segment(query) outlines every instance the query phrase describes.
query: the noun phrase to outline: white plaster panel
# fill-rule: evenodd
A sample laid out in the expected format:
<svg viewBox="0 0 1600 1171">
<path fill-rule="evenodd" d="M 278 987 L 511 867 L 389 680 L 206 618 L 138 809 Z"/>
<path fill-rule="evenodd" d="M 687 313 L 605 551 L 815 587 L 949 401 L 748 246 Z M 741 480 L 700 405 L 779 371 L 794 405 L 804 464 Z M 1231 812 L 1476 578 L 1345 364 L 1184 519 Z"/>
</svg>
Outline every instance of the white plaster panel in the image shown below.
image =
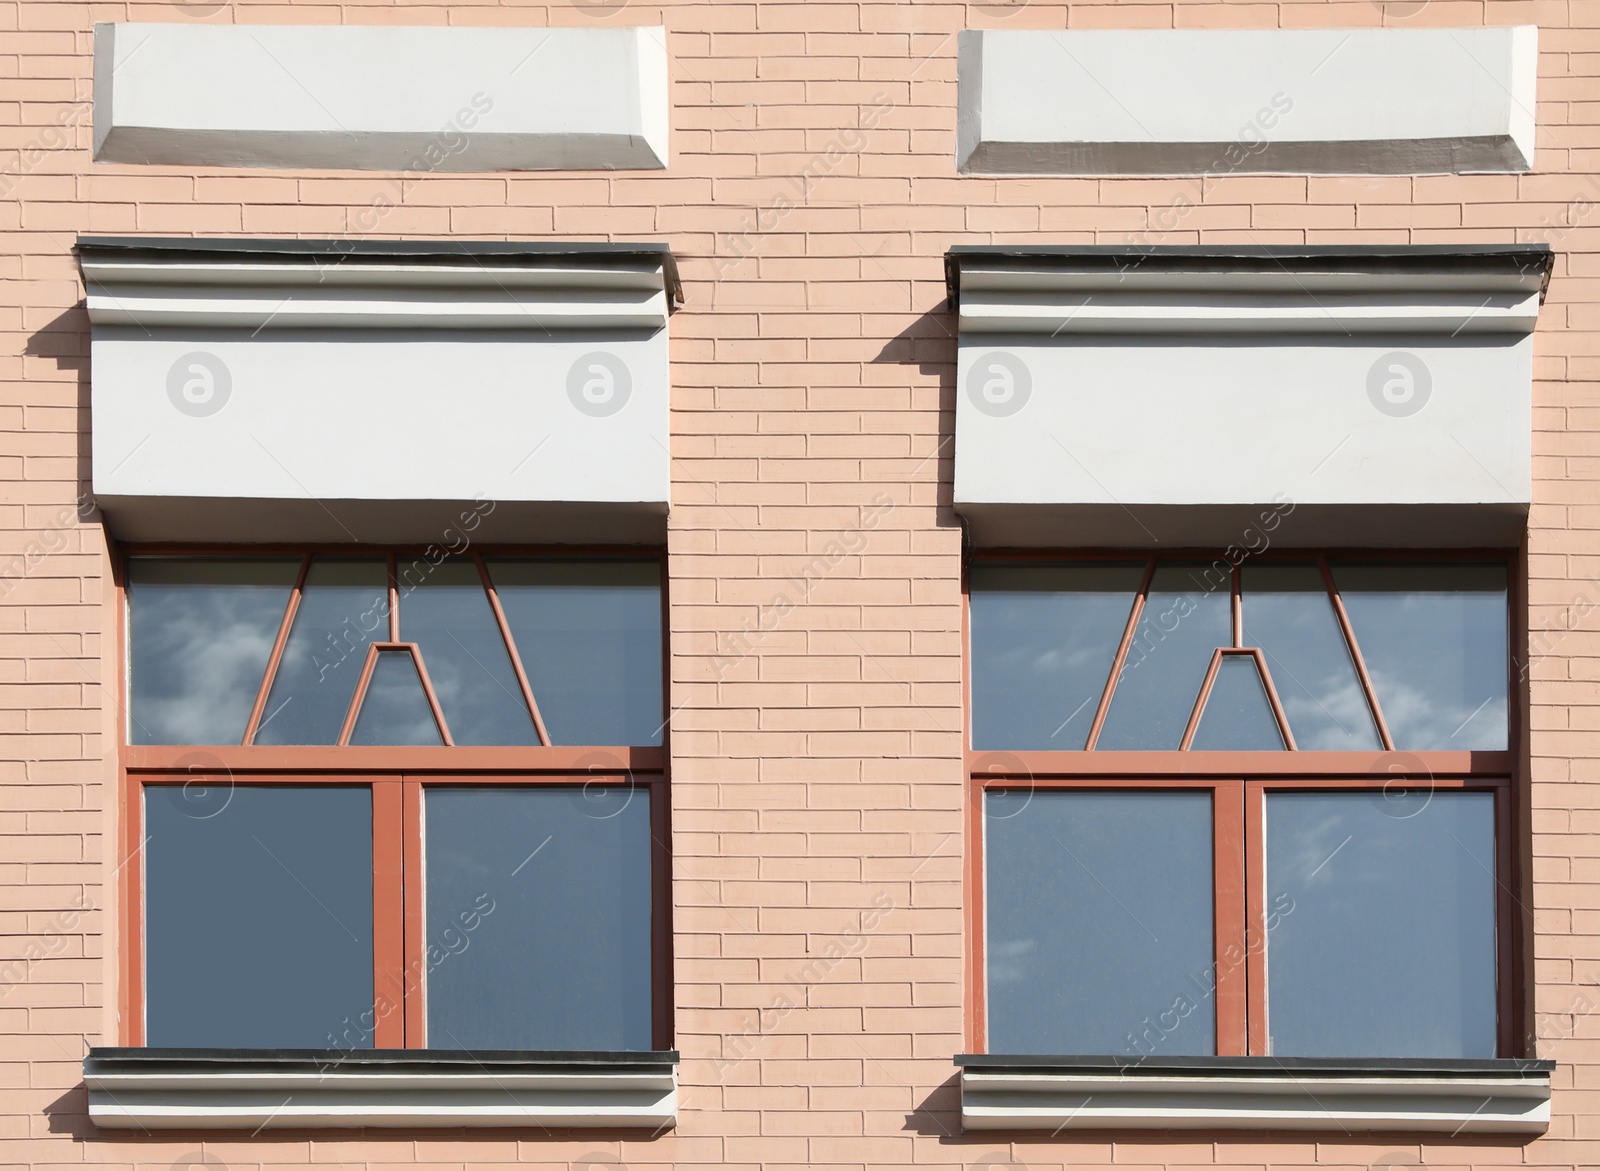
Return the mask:
<svg viewBox="0 0 1600 1171">
<path fill-rule="evenodd" d="M 514 28 L 244 25 L 184 23 L 95 25 L 95 158 L 102 161 L 194 165 L 445 171 L 660 168 L 667 165 L 668 105 L 665 33 L 663 28 Z"/>
<path fill-rule="evenodd" d="M 279 500 L 572 502 L 644 504 L 663 514 L 669 496 L 667 331 L 481 332 L 433 331 L 145 331 L 130 327 L 96 327 L 92 344 L 93 489 L 114 517 L 118 498 Z"/>
<path fill-rule="evenodd" d="M 969 30 L 960 34 L 957 168 L 974 173 L 1436 173 L 1532 169 L 1538 29 L 1524 26 L 1477 28 L 1250 30 Z"/>
<path fill-rule="evenodd" d="M 954 498 L 956 505 L 1185 506 L 1264 503 L 1285 498 L 1301 505 L 1527 505 L 1531 498 L 1531 337 L 1372 337 L 1355 340 L 1272 338 L 1213 341 L 1130 339 L 1069 340 L 992 334 L 963 336 L 959 349 Z"/>
</svg>

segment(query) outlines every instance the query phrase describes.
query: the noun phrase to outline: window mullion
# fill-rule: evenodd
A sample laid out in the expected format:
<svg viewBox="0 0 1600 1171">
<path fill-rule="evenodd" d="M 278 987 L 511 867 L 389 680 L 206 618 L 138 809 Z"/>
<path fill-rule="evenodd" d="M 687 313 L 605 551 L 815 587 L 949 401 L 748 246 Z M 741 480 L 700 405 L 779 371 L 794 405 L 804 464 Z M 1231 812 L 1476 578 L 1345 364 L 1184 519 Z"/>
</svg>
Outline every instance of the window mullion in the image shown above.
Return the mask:
<svg viewBox="0 0 1600 1171">
<path fill-rule="evenodd" d="M 1267 992 L 1267 955 L 1265 869 L 1264 813 L 1265 807 L 1264 786 L 1259 782 L 1246 782 L 1243 788 L 1244 866 L 1247 939 L 1246 943 L 1244 973 L 1247 992 L 1248 1055 L 1270 1056 Z"/>
<path fill-rule="evenodd" d="M 1247 920 L 1245 858 L 1245 782 L 1241 781 L 1220 781 L 1213 791 L 1213 847 L 1215 939 L 1214 978 L 1218 1056 L 1234 1056 L 1247 1054 L 1247 974 L 1243 963 L 1247 950 Z"/>
<path fill-rule="evenodd" d="M 425 927 L 425 898 L 423 820 L 423 785 L 420 778 L 407 776 L 401 785 L 404 865 L 403 899 L 404 973 L 405 988 L 404 1009 L 404 1048 L 423 1048 L 427 1047 L 426 1026 L 426 977 L 427 963 Z"/>
<path fill-rule="evenodd" d="M 406 980 L 403 923 L 404 856 L 402 790 L 400 778 L 376 778 L 372 784 L 373 870 L 373 918 L 375 1017 L 372 1042 L 377 1049 L 403 1048 Z"/>
</svg>

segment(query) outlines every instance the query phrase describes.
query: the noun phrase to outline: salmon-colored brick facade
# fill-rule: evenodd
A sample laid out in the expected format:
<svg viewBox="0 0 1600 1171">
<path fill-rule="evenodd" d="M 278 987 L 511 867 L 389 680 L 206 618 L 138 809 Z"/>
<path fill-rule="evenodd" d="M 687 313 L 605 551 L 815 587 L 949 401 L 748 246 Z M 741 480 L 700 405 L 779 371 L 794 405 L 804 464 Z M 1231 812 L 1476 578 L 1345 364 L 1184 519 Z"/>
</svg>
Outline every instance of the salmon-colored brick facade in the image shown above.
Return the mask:
<svg viewBox="0 0 1600 1171">
<path fill-rule="evenodd" d="M 1600 620 L 1600 9 L 1580 0 L 1380 3 L 737 2 L 693 3 L 97 3 L 0 1 L 0 431 L 0 1077 L 0 1166 L 484 1168 L 646 1168 L 1149 1167 L 1585 1167 L 1600 1164 Z M 950 505 L 956 348 L 941 259 L 952 243 L 1227 244 L 1550 243 L 1557 260 L 1535 340 L 1534 501 L 1528 539 L 1534 956 L 1538 1055 L 1557 1060 L 1551 1129 L 1534 1140 L 1248 1134 L 993 1138 L 960 1132 L 953 1054 L 966 1051 L 961 529 Z M 73 243 L 84 234 L 665 241 L 680 260 L 687 304 L 672 320 L 672 507 L 669 530 L 675 1042 L 683 1054 L 677 1127 L 656 1137 L 528 1132 L 114 1135 L 88 1123 L 80 1063 L 88 1046 L 118 1044 L 118 665 L 109 551 L 89 494 L 88 325 Z M 1528 175 L 1095 179 L 963 177 L 955 173 L 956 33 L 963 28 L 1453 27 L 1537 23 L 1540 54 L 1536 171 Z M 665 24 L 671 75 L 672 160 L 666 172 L 414 176 L 393 208 L 394 176 L 91 163 L 92 24 L 96 21 L 504 25 Z"/>
</svg>

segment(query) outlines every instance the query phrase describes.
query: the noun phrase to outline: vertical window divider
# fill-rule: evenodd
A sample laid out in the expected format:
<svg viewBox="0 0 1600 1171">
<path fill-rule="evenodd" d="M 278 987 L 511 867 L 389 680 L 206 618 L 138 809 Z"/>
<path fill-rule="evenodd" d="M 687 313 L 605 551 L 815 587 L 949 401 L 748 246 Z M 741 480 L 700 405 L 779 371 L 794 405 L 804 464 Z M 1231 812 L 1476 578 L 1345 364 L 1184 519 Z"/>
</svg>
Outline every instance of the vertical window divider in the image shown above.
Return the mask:
<svg viewBox="0 0 1600 1171">
<path fill-rule="evenodd" d="M 1375 691 L 1350 620 L 1326 557 L 1318 556 L 1317 562 L 1342 633 L 1378 731 L 1384 751 L 1394 751 L 1395 746 Z"/>
<path fill-rule="evenodd" d="M 1247 1054 L 1254 1056 L 1271 1056 L 1267 998 L 1267 899 L 1265 887 L 1264 786 L 1258 782 L 1246 782 L 1243 787 L 1244 873 L 1246 926 L 1245 979 L 1247 994 Z"/>
<path fill-rule="evenodd" d="M 146 843 L 143 779 L 135 775 L 128 778 L 124 810 L 125 856 L 117 870 L 125 874 L 121 951 L 125 957 L 124 970 L 126 1015 L 124 1019 L 126 1043 L 134 1048 L 145 1045 L 145 991 L 144 882 L 145 872 L 143 852 Z"/>
<path fill-rule="evenodd" d="M 1242 614 L 1242 572 L 1240 563 L 1234 563 L 1231 568 L 1230 579 L 1232 632 L 1233 638 L 1232 645 L 1236 648 L 1244 648 Z"/>
<path fill-rule="evenodd" d="M 311 555 L 307 554 L 301 558 L 300 568 L 286 604 L 285 609 L 242 740 L 242 746 L 253 744 L 268 697 L 278 669 L 301 598 L 311 562 Z"/>
<path fill-rule="evenodd" d="M 1153 557 L 1148 560 L 1123 633 L 1111 666 L 1108 678 L 1090 728 L 1085 747 L 1086 751 L 1094 751 L 1112 700 L 1116 685 L 1143 610 L 1156 566 L 1156 561 Z"/>
<path fill-rule="evenodd" d="M 1524 1048 L 1518 1042 L 1518 1003 L 1522 992 L 1517 963 L 1517 912 L 1527 910 L 1512 885 L 1516 852 L 1512 834 L 1514 789 L 1510 779 L 1494 787 L 1495 815 L 1496 955 L 1497 1045 L 1501 1056 L 1524 1055 Z M 1534 1055 L 1530 1046 L 1526 1055 Z"/>
<path fill-rule="evenodd" d="M 404 1047 L 405 970 L 403 885 L 404 877 L 403 798 L 400 778 L 374 777 L 371 784 L 374 874 L 373 941 L 374 947 L 374 1006 L 373 1045 L 381 1049 Z"/>
<path fill-rule="evenodd" d="M 644 784 L 650 803 L 651 900 L 652 1042 L 658 1049 L 671 1049 L 674 1035 L 672 984 L 673 960 L 673 944 L 670 913 L 672 896 L 670 806 L 663 774 Z M 630 769 L 628 776 L 630 786 L 637 784 Z"/>
<path fill-rule="evenodd" d="M 548 746 L 551 742 L 509 626 L 485 560 L 481 553 L 474 553 L 474 560 L 499 631 L 508 652 L 518 684 L 530 713 L 541 745 Z"/>
<path fill-rule="evenodd" d="M 397 584 L 397 556 L 391 551 L 386 558 L 388 609 L 388 619 L 389 641 L 396 643 L 401 642 L 399 612 L 399 594 Z"/>
<path fill-rule="evenodd" d="M 401 779 L 403 855 L 403 946 L 405 983 L 403 1045 L 406 1049 L 426 1047 L 426 984 L 427 962 L 425 932 L 425 850 L 422 803 L 424 798 L 422 782 L 417 778 L 408 776 Z"/>
<path fill-rule="evenodd" d="M 1249 1053 L 1247 1020 L 1248 1000 L 1248 973 L 1244 966 L 1228 958 L 1242 947 L 1248 952 L 1249 916 L 1246 893 L 1247 881 L 1243 865 L 1245 830 L 1245 784 L 1243 780 L 1220 781 L 1213 790 L 1215 944 L 1214 949 L 1214 983 L 1216 1031 L 1216 1051 L 1219 1056 L 1241 1056 Z"/>
</svg>

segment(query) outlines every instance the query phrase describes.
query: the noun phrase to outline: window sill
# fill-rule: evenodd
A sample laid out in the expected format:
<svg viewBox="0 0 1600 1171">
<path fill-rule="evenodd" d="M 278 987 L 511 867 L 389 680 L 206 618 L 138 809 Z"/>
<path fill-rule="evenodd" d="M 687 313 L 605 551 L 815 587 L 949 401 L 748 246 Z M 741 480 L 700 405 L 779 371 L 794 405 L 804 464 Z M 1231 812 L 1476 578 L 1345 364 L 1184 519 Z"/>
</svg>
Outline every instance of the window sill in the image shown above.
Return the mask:
<svg viewBox="0 0 1600 1171">
<path fill-rule="evenodd" d="M 427 1128 L 450 1127 L 667 1128 L 675 1123 L 677 1052 L 573 1052 L 378 1050 L 243 1050 L 92 1048 L 83 1063 L 91 1121 L 102 1128 L 255 1130 L 267 1128 Z"/>
<path fill-rule="evenodd" d="M 961 1068 L 962 1122 L 965 1130 L 1238 1130 L 1361 1131 L 1538 1134 L 1549 1128 L 1551 1060 L 1424 1061 L 1267 1058 L 1173 1058 L 1141 1061 L 1133 1058 L 988 1055 L 959 1055 L 954 1059 Z"/>
</svg>

